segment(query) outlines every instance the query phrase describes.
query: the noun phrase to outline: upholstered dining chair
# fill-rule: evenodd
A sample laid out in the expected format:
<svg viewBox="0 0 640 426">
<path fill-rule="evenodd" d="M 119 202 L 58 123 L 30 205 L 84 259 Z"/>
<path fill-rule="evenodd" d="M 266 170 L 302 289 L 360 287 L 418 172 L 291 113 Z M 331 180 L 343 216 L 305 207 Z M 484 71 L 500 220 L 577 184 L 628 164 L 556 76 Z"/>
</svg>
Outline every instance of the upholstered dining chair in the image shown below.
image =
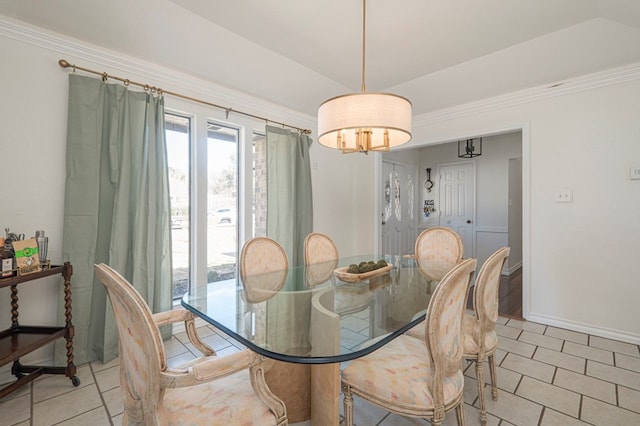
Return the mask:
<svg viewBox="0 0 640 426">
<path fill-rule="evenodd" d="M 288 423 L 285 404 L 270 391 L 264 380 L 262 358 L 253 352 L 245 350 L 219 358 L 212 349 L 193 341 L 194 345 L 204 351 L 204 356 L 178 367 L 168 368 L 162 341 L 158 326 L 185 320 L 189 337 L 196 336 L 191 312 L 183 310 L 152 314 L 148 306 L 131 284 L 117 272 L 105 264 L 95 265 L 96 275 L 106 288 L 118 326 L 120 369 L 120 385 L 124 403 L 123 425 L 206 425 L 255 424 L 284 425 Z"/>
<path fill-rule="evenodd" d="M 463 321 L 464 349 L 463 358 L 475 361 L 480 409 L 481 424 L 485 424 L 487 419 L 484 395 L 484 361 L 488 358 L 492 388 L 492 399 L 497 401 L 497 381 L 495 363 L 495 353 L 497 349 L 497 336 L 495 328 L 498 312 L 499 289 L 501 272 L 510 252 L 510 247 L 502 247 L 490 256 L 483 264 L 478 274 L 473 290 L 473 299 L 474 315 L 466 314 Z M 406 334 L 417 338 L 423 335 L 427 323 L 423 322 L 410 330 Z"/>
<path fill-rule="evenodd" d="M 463 244 L 460 236 L 453 229 L 446 227 L 432 227 L 421 232 L 416 239 L 415 248 L 415 255 L 419 268 L 429 281 L 436 282 L 440 281 L 448 271 L 462 260 L 463 254 Z"/>
<path fill-rule="evenodd" d="M 488 359 L 491 381 L 492 400 L 496 401 L 498 396 L 495 357 L 498 339 L 495 327 L 498 316 L 499 289 L 501 272 L 510 252 L 510 247 L 502 247 L 490 256 L 483 264 L 478 274 L 473 290 L 473 298 L 474 316 L 466 314 L 463 322 L 464 340 L 464 358 L 475 361 L 476 373 L 480 406 L 480 417 L 482 425 L 486 424 L 487 419 L 484 394 L 484 360 Z"/>
<path fill-rule="evenodd" d="M 437 426 L 442 423 L 445 413 L 455 409 L 459 426 L 464 424 L 463 399 L 464 379 L 462 369 L 462 325 L 469 285 L 476 268 L 477 259 L 467 259 L 452 268 L 443 278 L 431 297 L 427 309 L 427 326 L 421 340 L 404 334 L 370 354 L 352 361 L 342 372 L 342 389 L 344 393 L 344 407 L 345 425 L 353 426 L 353 394 L 400 415 L 432 419 L 431 423 Z"/>
<path fill-rule="evenodd" d="M 284 315 L 292 321 L 303 321 L 310 315 L 302 309 L 305 303 L 296 304 L 296 293 L 279 293 L 283 288 L 287 280 L 289 264 L 286 251 L 276 240 L 266 237 L 256 237 L 248 240 L 243 245 L 240 256 L 240 273 L 245 299 L 249 304 L 245 313 L 246 334 L 256 343 L 266 348 L 285 350 L 289 352 L 309 352 L 309 342 L 299 331 L 283 328 L 269 328 L 268 316 Z M 306 384 L 310 379 L 310 369 L 309 365 L 290 363 L 267 358 L 264 362 L 264 374 L 271 391 L 283 401 L 288 408 L 287 415 L 290 421 L 298 423 L 310 415 L 310 408 L 307 403 L 311 398 L 309 393 L 310 389 Z"/>
<path fill-rule="evenodd" d="M 246 241 L 241 250 L 240 259 L 240 274 L 247 299 L 250 303 L 258 303 L 272 297 L 276 292 L 282 288 L 286 280 L 288 272 L 288 258 L 286 253 L 282 246 L 276 241 L 267 237 L 255 237 Z"/>
<path fill-rule="evenodd" d="M 337 268 L 339 256 L 337 248 L 331 238 L 324 234 L 318 233 L 310 233 L 305 237 L 304 244 L 304 255 L 307 285 L 310 287 L 323 283 L 333 278 L 333 271 Z"/>
</svg>

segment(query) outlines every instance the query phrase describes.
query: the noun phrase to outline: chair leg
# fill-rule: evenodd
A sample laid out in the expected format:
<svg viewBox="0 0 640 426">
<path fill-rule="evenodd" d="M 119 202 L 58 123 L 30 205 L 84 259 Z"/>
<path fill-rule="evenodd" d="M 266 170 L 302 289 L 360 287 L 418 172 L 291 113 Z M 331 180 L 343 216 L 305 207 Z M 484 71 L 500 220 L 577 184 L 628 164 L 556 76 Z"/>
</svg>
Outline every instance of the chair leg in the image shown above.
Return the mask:
<svg viewBox="0 0 640 426">
<path fill-rule="evenodd" d="M 480 420 L 482 425 L 485 425 L 487 420 L 484 393 L 484 388 L 485 384 L 484 381 L 484 377 L 483 360 L 477 359 L 475 361 L 477 384 L 478 390 L 478 394 L 480 406 Z"/>
<path fill-rule="evenodd" d="M 492 399 L 497 402 L 498 397 L 497 378 L 496 374 L 495 357 L 495 353 L 488 357 L 489 366 L 491 379 L 492 388 L 491 391 L 492 395 Z"/>
<path fill-rule="evenodd" d="M 458 426 L 465 426 L 464 411 L 464 403 L 461 401 L 459 405 L 456 408 L 456 415 Z"/>
<path fill-rule="evenodd" d="M 344 426 L 353 426 L 353 399 L 351 391 L 350 386 L 343 386 L 344 402 L 343 401 L 344 409 Z"/>
</svg>

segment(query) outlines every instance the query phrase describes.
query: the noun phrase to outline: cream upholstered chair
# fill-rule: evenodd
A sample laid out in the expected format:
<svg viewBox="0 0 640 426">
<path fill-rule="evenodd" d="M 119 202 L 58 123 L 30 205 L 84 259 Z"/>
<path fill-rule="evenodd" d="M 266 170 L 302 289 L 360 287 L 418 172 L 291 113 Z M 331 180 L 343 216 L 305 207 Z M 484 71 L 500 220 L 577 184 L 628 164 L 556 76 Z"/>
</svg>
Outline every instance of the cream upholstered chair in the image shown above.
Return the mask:
<svg viewBox="0 0 640 426">
<path fill-rule="evenodd" d="M 255 424 L 287 425 L 286 408 L 280 399 L 273 395 L 264 381 L 261 357 L 249 350 L 245 350 L 223 357 L 217 357 L 212 349 L 200 344 L 193 343 L 207 355 L 179 367 L 168 368 L 158 326 L 186 320 L 187 334 L 195 336 L 192 314 L 185 310 L 172 311 L 153 315 L 144 301 L 132 285 L 117 272 L 105 264 L 95 265 L 96 274 L 107 290 L 118 326 L 120 369 L 120 385 L 124 403 L 123 425 L 206 425 Z"/>
<path fill-rule="evenodd" d="M 267 237 L 256 237 L 246 241 L 242 248 L 240 256 L 240 274 L 243 284 L 247 300 L 252 303 L 258 303 L 268 299 L 283 287 L 287 277 L 288 271 L 288 258 L 286 253 L 282 246 L 276 241 Z"/>
<path fill-rule="evenodd" d="M 306 299 L 311 297 L 311 293 L 285 291 L 280 292 L 286 281 L 288 273 L 288 260 L 286 252 L 278 242 L 268 237 L 258 237 L 248 240 L 243 246 L 240 257 L 240 274 L 246 300 L 250 303 L 245 314 L 245 324 L 251 329 L 246 332 L 254 342 L 266 348 L 284 352 L 307 354 L 311 347 L 303 324 L 308 324 L 310 316 Z M 264 364 L 265 377 L 270 388 L 288 407 L 287 414 L 290 421 L 296 423 L 302 421 L 310 416 L 310 381 L 311 369 L 309 365 L 292 363 L 266 358 Z M 296 325 L 289 327 L 284 325 L 277 328 L 269 327 L 268 318 L 286 316 L 288 323 Z"/>
<path fill-rule="evenodd" d="M 448 271 L 462 260 L 463 254 L 463 244 L 459 234 L 452 229 L 447 227 L 432 227 L 421 232 L 418 236 L 415 243 L 415 257 L 418 268 L 422 274 L 427 280 L 427 292 L 430 293 L 432 286 L 436 286 Z M 423 311 L 416 314 L 416 317 L 426 313 Z M 419 328 L 414 327 L 413 331 Z"/>
<path fill-rule="evenodd" d="M 416 240 L 415 247 L 415 255 L 419 268 L 429 281 L 440 281 L 448 271 L 462 260 L 463 254 L 463 246 L 461 238 L 453 229 L 446 227 L 434 227 L 427 229 L 420 233 Z"/>
<path fill-rule="evenodd" d="M 430 299 L 427 311 L 427 329 L 420 340 L 404 334 L 398 337 L 379 349 L 364 357 L 356 359 L 342 371 L 342 387 L 344 394 L 344 407 L 345 425 L 353 425 L 353 393 L 388 410 L 405 416 L 430 418 L 433 425 L 440 425 L 444 418 L 445 413 L 455 408 L 459 425 L 464 425 L 463 402 L 464 377 L 462 371 L 462 324 L 469 285 L 476 268 L 476 259 L 467 259 L 457 265 L 445 275 Z"/>
<path fill-rule="evenodd" d="M 483 264 L 478 274 L 473 291 L 473 303 L 475 316 L 466 314 L 463 322 L 464 338 L 464 357 L 475 361 L 480 407 L 481 424 L 485 424 L 487 419 L 484 395 L 484 372 L 483 368 L 484 360 L 488 358 L 492 387 L 492 399 L 497 401 L 497 381 L 495 363 L 495 355 L 498 340 L 495 327 L 498 316 L 499 288 L 502 268 L 510 253 L 510 247 L 502 247 L 490 256 Z"/>
<path fill-rule="evenodd" d="M 494 357 L 497 347 L 497 337 L 495 326 L 498 315 L 499 286 L 502 269 L 511 249 L 504 246 L 491 255 L 483 264 L 478 274 L 473 290 L 473 302 L 475 315 L 465 314 L 463 325 L 464 343 L 464 357 L 475 361 L 479 400 L 481 411 L 480 415 L 482 424 L 486 423 L 486 412 L 484 396 L 484 361 L 488 357 L 492 387 L 492 398 L 497 401 L 497 382 Z M 426 322 L 422 322 L 417 326 L 409 330 L 406 334 L 418 338 L 424 335 Z"/>
<path fill-rule="evenodd" d="M 321 233 L 310 233 L 305 237 L 304 246 L 304 257 L 306 265 L 317 263 L 321 263 L 338 259 L 338 251 L 332 239 L 326 235 Z"/>
<path fill-rule="evenodd" d="M 247 329 L 247 335 L 252 337 L 258 343 L 265 344 L 267 327 L 266 320 L 266 311 L 267 307 L 265 302 L 275 296 L 283 287 L 286 281 L 288 273 L 288 257 L 282 246 L 275 240 L 265 237 L 256 237 L 246 241 L 242 248 L 240 256 L 240 276 L 244 291 L 243 296 L 249 304 L 245 313 L 245 322 Z M 266 363 L 265 371 L 270 369 L 274 363 L 269 359 Z"/>
<path fill-rule="evenodd" d="M 318 233 L 311 233 L 306 236 L 304 243 L 304 257 L 306 269 L 306 273 L 307 285 L 311 287 L 325 282 L 333 278 L 333 271 L 337 268 L 339 256 L 337 248 L 331 238 L 324 234 Z"/>
</svg>

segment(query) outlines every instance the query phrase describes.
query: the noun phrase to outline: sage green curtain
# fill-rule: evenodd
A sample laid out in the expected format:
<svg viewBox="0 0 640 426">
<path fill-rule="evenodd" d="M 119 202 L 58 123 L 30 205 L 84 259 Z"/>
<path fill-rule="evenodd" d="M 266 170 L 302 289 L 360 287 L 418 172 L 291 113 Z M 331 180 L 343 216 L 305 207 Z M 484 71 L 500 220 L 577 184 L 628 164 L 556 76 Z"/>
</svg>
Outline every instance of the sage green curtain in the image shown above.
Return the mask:
<svg viewBox="0 0 640 426">
<path fill-rule="evenodd" d="M 75 333 L 73 344 L 76 364 L 97 360 L 106 362 L 118 356 L 117 326 L 104 288 L 94 275 L 94 264 L 104 262 L 115 269 L 133 284 L 154 312 L 170 310 L 172 306 L 172 294 L 169 187 L 164 127 L 164 110 L 163 99 L 148 92 L 134 91 L 120 84 L 110 84 L 94 78 L 72 74 L 69 78 L 69 86 L 65 202 L 62 258 L 73 265 L 72 288 L 72 304 Z M 64 360 L 61 348 L 57 348 L 56 360 Z M 171 329 L 165 329 L 163 334 L 168 335 Z"/>
<path fill-rule="evenodd" d="M 310 165 L 309 148 L 312 142 L 311 138 L 298 132 L 276 127 L 266 126 L 267 160 L 267 236 L 279 242 L 286 251 L 290 266 L 304 265 L 304 239 L 313 229 L 312 187 Z M 311 292 L 303 292 L 289 298 L 286 293 L 279 297 L 274 297 L 266 302 L 270 318 L 277 318 L 281 325 L 282 318 L 287 318 L 290 323 L 310 324 L 309 300 L 312 296 Z M 310 348 L 310 344 L 304 336 L 292 333 L 290 328 L 285 326 L 276 327 L 268 323 L 269 337 L 281 349 L 296 350 L 306 353 Z M 283 290 L 292 290 L 307 288 L 303 269 L 289 271 Z"/>
<path fill-rule="evenodd" d="M 266 126 L 267 160 L 267 236 L 276 240 L 282 245 L 288 256 L 290 266 L 304 265 L 303 247 L 305 237 L 313 230 L 313 216 L 312 191 L 309 150 L 312 141 L 310 137 L 299 132 L 272 126 Z"/>
</svg>

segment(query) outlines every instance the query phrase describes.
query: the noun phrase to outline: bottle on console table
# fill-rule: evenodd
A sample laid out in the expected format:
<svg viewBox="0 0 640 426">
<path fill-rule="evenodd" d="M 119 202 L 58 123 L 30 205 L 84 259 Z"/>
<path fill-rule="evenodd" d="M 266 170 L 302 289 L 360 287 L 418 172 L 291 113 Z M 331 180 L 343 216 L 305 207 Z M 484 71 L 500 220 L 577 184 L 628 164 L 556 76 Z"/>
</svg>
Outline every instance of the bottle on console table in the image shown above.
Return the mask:
<svg viewBox="0 0 640 426">
<path fill-rule="evenodd" d="M 15 270 L 14 265 L 15 259 L 13 249 L 10 243 L 6 244 L 4 239 L 6 238 L 0 237 L 0 278 L 11 277 L 15 275 Z"/>
</svg>

